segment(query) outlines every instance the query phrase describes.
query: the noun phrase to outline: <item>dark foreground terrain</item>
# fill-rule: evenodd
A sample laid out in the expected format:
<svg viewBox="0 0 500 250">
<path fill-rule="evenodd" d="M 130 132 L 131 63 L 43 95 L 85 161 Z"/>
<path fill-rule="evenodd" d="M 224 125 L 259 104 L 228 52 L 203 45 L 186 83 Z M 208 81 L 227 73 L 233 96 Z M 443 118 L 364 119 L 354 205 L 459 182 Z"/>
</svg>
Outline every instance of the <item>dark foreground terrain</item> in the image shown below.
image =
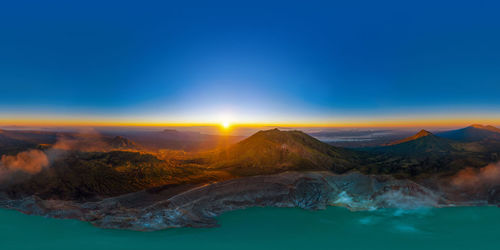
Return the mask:
<svg viewBox="0 0 500 250">
<path fill-rule="evenodd" d="M 354 210 L 375 209 L 385 207 L 404 208 L 483 205 L 500 205 L 500 167 L 496 164 L 500 150 L 500 130 L 490 126 L 473 125 L 464 129 L 434 134 L 423 130 L 411 137 L 399 139 L 381 146 L 352 149 L 331 146 L 299 131 L 268 130 L 259 132 L 239 142 L 223 145 L 209 151 L 191 152 L 157 148 L 153 149 L 121 136 L 57 134 L 45 132 L 30 132 L 0 131 L 0 142 L 3 154 L 0 169 L 0 207 L 15 209 L 26 213 L 61 218 L 72 218 L 87 221 L 100 227 L 139 230 L 155 230 L 173 227 L 204 227 L 216 225 L 215 217 L 223 212 L 255 206 L 298 207 L 309 209 L 322 209 L 330 205 L 344 206 Z M 201 143 L 214 137 L 202 137 Z"/>
</svg>

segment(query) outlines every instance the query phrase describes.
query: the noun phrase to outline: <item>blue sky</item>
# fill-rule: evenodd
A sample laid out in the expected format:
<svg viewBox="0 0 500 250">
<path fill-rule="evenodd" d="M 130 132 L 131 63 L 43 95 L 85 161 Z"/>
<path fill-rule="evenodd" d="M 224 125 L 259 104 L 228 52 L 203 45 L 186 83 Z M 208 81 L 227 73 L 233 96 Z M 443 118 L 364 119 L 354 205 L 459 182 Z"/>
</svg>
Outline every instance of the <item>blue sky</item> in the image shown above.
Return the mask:
<svg viewBox="0 0 500 250">
<path fill-rule="evenodd" d="M 466 119 L 472 116 L 493 117 L 500 113 L 500 33 L 499 2 L 492 1 L 189 1 L 12 1 L 0 7 L 0 113 L 4 117 L 87 117 L 91 119 L 146 120 L 156 122 L 210 122 L 224 116 L 247 122 L 308 122 L 411 116 L 420 117 L 431 116 L 436 117 L 452 115 Z"/>
</svg>

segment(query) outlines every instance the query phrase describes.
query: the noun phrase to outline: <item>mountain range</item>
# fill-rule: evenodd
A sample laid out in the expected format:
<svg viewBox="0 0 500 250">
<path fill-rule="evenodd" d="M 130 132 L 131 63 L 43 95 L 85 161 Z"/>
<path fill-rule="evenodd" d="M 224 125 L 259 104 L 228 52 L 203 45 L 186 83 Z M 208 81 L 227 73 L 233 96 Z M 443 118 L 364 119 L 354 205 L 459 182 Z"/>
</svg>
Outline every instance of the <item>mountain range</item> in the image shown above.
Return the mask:
<svg viewBox="0 0 500 250">
<path fill-rule="evenodd" d="M 8 146 L 27 151 L 3 153 L 0 165 L 0 207 L 15 209 L 28 213 L 61 218 L 75 218 L 91 222 L 102 227 L 150 230 L 184 226 L 215 226 L 213 217 L 225 211 L 255 206 L 295 206 L 314 209 L 323 208 L 327 205 L 341 205 L 355 210 L 382 207 L 402 207 L 500 204 L 499 185 L 491 181 L 491 176 L 482 183 L 484 173 L 496 173 L 496 166 L 490 164 L 497 161 L 500 153 L 500 140 L 496 139 L 497 130 L 487 126 L 472 126 L 474 132 L 482 136 L 471 140 L 469 128 L 434 134 L 424 129 L 411 136 L 381 146 L 350 149 L 332 146 L 300 131 L 284 131 L 276 129 L 261 131 L 239 142 L 202 152 L 168 151 L 147 151 L 145 147 L 123 136 L 87 134 L 61 134 L 1 131 L 0 142 Z M 36 158 L 45 158 L 44 165 L 25 173 L 21 166 Z M 169 135 L 181 136 L 177 132 L 165 131 Z M 454 139 L 439 135 L 454 135 Z M 53 143 L 49 145 L 36 145 L 36 143 Z"/>
<path fill-rule="evenodd" d="M 386 145 L 356 149 L 348 149 L 333 146 L 320 141 L 300 131 L 283 131 L 276 129 L 261 131 L 237 143 L 201 153 L 175 154 L 165 155 L 147 151 L 133 141 L 121 136 L 110 136 L 98 137 L 110 147 L 103 151 L 94 151 L 84 150 L 80 147 L 70 148 L 54 148 L 67 153 L 58 153 L 58 158 L 52 160 L 52 166 L 43 169 L 37 174 L 24 176 L 8 188 L 9 194 L 18 195 L 38 194 L 44 197 L 56 197 L 60 199 L 88 199 L 94 197 L 110 196 L 165 185 L 179 185 L 196 184 L 247 176 L 275 174 L 290 171 L 328 171 L 339 174 L 351 171 L 358 171 L 368 174 L 387 174 L 402 178 L 421 178 L 431 175 L 449 175 L 468 167 L 479 168 L 498 159 L 500 152 L 500 140 L 496 140 L 497 130 L 487 126 L 480 127 L 475 125 L 464 129 L 436 134 L 423 130 L 410 137 L 397 140 Z M 51 143 L 58 145 L 58 140 L 61 136 L 77 138 L 83 135 L 1 131 L 0 138 L 3 145 L 15 146 L 18 141 L 22 141 L 21 146 L 31 148 L 37 143 Z M 458 136 L 470 134 L 471 128 L 482 135 L 494 134 L 479 141 L 468 142 L 470 137 Z M 454 135 L 458 138 L 468 138 L 461 141 L 439 136 L 443 135 Z M 49 147 L 39 148 L 47 154 L 53 154 Z M 178 132 L 164 131 L 165 133 L 183 137 Z M 78 142 L 79 144 L 93 141 L 94 137 Z"/>
</svg>

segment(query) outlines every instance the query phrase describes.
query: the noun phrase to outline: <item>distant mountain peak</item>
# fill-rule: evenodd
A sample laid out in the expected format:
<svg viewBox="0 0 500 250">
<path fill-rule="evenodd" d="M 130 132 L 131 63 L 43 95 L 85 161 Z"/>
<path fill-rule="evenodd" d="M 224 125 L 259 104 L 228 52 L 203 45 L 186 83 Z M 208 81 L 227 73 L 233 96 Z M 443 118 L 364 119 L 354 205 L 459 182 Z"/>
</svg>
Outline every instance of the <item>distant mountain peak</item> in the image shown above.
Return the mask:
<svg viewBox="0 0 500 250">
<path fill-rule="evenodd" d="M 259 140 L 264 139 L 270 141 L 282 143 L 285 141 L 292 140 L 296 140 L 297 138 L 295 137 L 301 137 L 302 139 L 298 141 L 303 141 L 316 140 L 316 139 L 312 137 L 301 131 L 296 130 L 286 131 L 279 130 L 278 128 L 273 128 L 275 129 L 263 130 L 259 131 L 253 135 L 243 141 L 245 141 Z"/>
<path fill-rule="evenodd" d="M 419 131 L 419 132 L 412 136 L 405 138 L 401 140 L 396 141 L 389 144 L 387 145 L 394 145 L 403 143 L 411 141 L 424 137 L 431 135 L 433 135 L 432 133 L 426 130 L 423 129 Z"/>
<path fill-rule="evenodd" d="M 500 133 L 500 129 L 496 127 L 489 125 L 475 124 L 473 124 L 469 126 L 469 128 L 473 128 L 477 129 L 488 130 L 488 131 Z"/>
<path fill-rule="evenodd" d="M 481 124 L 473 124 L 468 127 L 478 128 L 482 128 L 485 126 Z"/>
<path fill-rule="evenodd" d="M 439 137 L 430 132 L 425 130 L 421 130 L 413 136 L 385 145 L 385 147 L 380 147 L 376 149 L 380 152 L 388 153 L 396 155 L 411 156 L 418 157 L 447 154 L 456 151 L 455 147 L 451 144 L 449 140 L 444 138 Z"/>
<path fill-rule="evenodd" d="M 415 135 L 413 136 L 416 136 L 418 138 L 425 136 L 431 135 L 432 133 L 426 130 L 423 129 L 421 130 Z"/>
<path fill-rule="evenodd" d="M 438 136 L 458 141 L 467 142 L 487 140 L 500 140 L 500 129 L 496 127 L 490 125 L 474 124 L 470 125 L 470 126 L 460 129 L 442 132 L 438 134 Z"/>
<path fill-rule="evenodd" d="M 201 135 L 201 133 L 197 131 L 182 131 L 174 129 L 165 129 L 161 132 L 164 134 L 170 135 L 185 136 L 197 135 Z"/>
<path fill-rule="evenodd" d="M 134 142 L 122 136 L 114 136 L 109 142 L 110 146 L 117 148 L 136 148 L 137 146 Z"/>
<path fill-rule="evenodd" d="M 277 134 L 281 134 L 283 135 L 288 134 L 286 133 L 291 131 L 284 131 L 277 129 L 279 128 L 273 128 L 275 129 L 261 130 L 254 134 L 255 135 L 266 135 Z M 301 132 L 301 133 L 303 132 L 299 131 L 297 132 Z"/>
</svg>

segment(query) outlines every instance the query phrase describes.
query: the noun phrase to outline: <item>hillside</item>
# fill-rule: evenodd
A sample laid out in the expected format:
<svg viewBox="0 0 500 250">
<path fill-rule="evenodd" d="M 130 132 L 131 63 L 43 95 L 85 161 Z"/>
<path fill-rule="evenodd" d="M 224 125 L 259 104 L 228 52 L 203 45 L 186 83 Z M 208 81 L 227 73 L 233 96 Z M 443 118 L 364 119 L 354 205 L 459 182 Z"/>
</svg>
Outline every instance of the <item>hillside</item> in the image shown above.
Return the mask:
<svg viewBox="0 0 500 250">
<path fill-rule="evenodd" d="M 453 146 L 451 141 L 447 139 L 438 137 L 431 133 L 425 130 L 421 130 L 416 134 L 410 137 L 405 138 L 394 142 L 386 146 L 375 149 L 375 151 L 380 152 L 389 153 L 397 155 L 415 155 L 438 154 L 446 154 L 456 150 Z"/>
<path fill-rule="evenodd" d="M 430 135 L 432 134 L 428 131 L 422 129 L 421 131 L 420 131 L 416 134 L 412 136 L 399 140 L 386 144 L 388 145 L 394 145 L 403 143 L 415 140 L 426 136 Z"/>
<path fill-rule="evenodd" d="M 5 154 L 15 154 L 19 152 L 23 151 L 29 148 L 36 148 L 40 144 L 54 144 L 57 140 L 57 133 L 53 132 L 31 131 L 0 130 L 0 155 Z"/>
<path fill-rule="evenodd" d="M 353 170 L 368 174 L 386 174 L 404 178 L 426 178 L 433 175 L 449 175 L 467 167 L 482 167 L 498 159 L 500 152 L 500 145 L 492 143 L 461 143 L 436 136 L 424 130 L 412 136 L 384 146 L 354 150 L 336 147 L 322 142 L 300 131 L 282 131 L 275 129 L 259 132 L 233 145 L 202 153 L 169 152 L 153 153 L 126 151 L 110 151 L 108 147 L 98 148 L 102 143 L 114 149 L 128 150 L 137 146 L 134 142 L 123 137 L 71 137 L 79 140 L 59 140 L 58 143 L 66 146 L 39 148 L 49 157 L 51 164 L 36 174 L 16 173 L 5 183 L 1 183 L 11 196 L 18 197 L 35 194 L 45 199 L 87 200 L 113 196 L 151 188 L 168 188 L 186 185 L 197 185 L 239 177 L 281 173 L 288 171 L 326 170 L 336 173 L 343 173 Z M 92 145 L 92 141 L 98 141 L 97 145 Z M 88 149 L 100 149 L 103 151 L 93 151 Z"/>
<path fill-rule="evenodd" d="M 422 130 L 415 135 L 396 141 L 385 146 L 360 149 L 367 154 L 362 158 L 363 165 L 360 170 L 363 172 L 377 174 L 381 173 L 394 175 L 404 177 L 428 176 L 432 174 L 452 174 L 463 168 L 470 167 L 481 167 L 497 159 L 497 155 L 500 150 L 496 145 L 486 147 L 481 144 L 462 143 L 435 135 L 425 130 Z"/>
<path fill-rule="evenodd" d="M 238 143 L 226 149 L 217 152 L 213 154 L 211 159 L 212 167 L 220 169 L 225 169 L 236 175 L 245 175 L 266 174 L 280 172 L 288 170 L 330 170 L 336 172 L 344 172 L 355 167 L 357 159 L 357 154 L 353 151 L 332 146 L 322 142 L 300 131 L 281 131 L 277 129 L 271 129 L 273 130 L 261 131 Z"/>
<path fill-rule="evenodd" d="M 117 136 L 110 138 L 106 138 L 105 141 L 112 149 L 140 149 L 141 147 L 134 142 L 122 136 Z"/>
<path fill-rule="evenodd" d="M 475 124 L 465 128 L 438 133 L 437 135 L 441 137 L 450 139 L 462 142 L 470 142 L 486 140 L 490 139 L 491 140 L 500 140 L 500 129 L 489 125 L 483 125 Z"/>
<path fill-rule="evenodd" d="M 189 183 L 201 183 L 213 181 L 212 176 L 204 173 L 202 169 L 185 164 L 181 167 L 174 162 L 163 161 L 150 154 L 135 152 L 120 151 L 104 152 L 75 152 L 68 152 L 57 160 L 49 167 L 32 176 L 17 176 L 17 181 L 11 178 L 12 184 L 6 188 L 8 194 L 13 197 L 35 194 L 44 199 L 86 200 L 119 195 L 164 185 L 174 186 Z M 60 152 L 61 156 L 66 152 Z"/>
<path fill-rule="evenodd" d="M 45 153 L 58 156 L 50 166 L 33 175 L 19 173 L 7 187 L 7 193 L 14 197 L 21 197 L 27 195 L 35 194 L 45 199 L 58 199 L 81 200 L 98 199 L 167 185 L 169 187 L 207 183 L 242 176 L 247 176 L 277 173 L 293 170 L 303 171 L 310 170 L 330 170 L 340 174 L 356 167 L 357 153 L 352 151 L 328 145 L 300 131 L 282 131 L 275 130 L 261 131 L 234 145 L 207 153 L 186 155 L 179 158 L 159 158 L 152 154 L 146 153 L 123 151 L 112 151 L 94 152 L 86 149 L 97 149 L 96 145 L 86 145 L 92 142 L 92 137 L 85 136 L 76 141 L 70 140 L 64 144 L 71 147 L 61 149 L 53 148 Z M 134 147 L 135 143 L 123 137 L 100 137 L 100 141 L 117 148 L 127 148 Z"/>
<path fill-rule="evenodd" d="M 84 151 L 101 151 L 124 150 L 130 150 L 128 149 L 138 150 L 142 148 L 141 146 L 129 139 L 122 136 L 108 136 L 102 135 L 96 132 L 89 133 L 65 132 L 26 131 L 10 130 L 0 130 L 0 155 L 7 154 L 16 154 L 23 151 L 36 148 L 43 149 L 54 147 L 58 149 Z"/>
</svg>

